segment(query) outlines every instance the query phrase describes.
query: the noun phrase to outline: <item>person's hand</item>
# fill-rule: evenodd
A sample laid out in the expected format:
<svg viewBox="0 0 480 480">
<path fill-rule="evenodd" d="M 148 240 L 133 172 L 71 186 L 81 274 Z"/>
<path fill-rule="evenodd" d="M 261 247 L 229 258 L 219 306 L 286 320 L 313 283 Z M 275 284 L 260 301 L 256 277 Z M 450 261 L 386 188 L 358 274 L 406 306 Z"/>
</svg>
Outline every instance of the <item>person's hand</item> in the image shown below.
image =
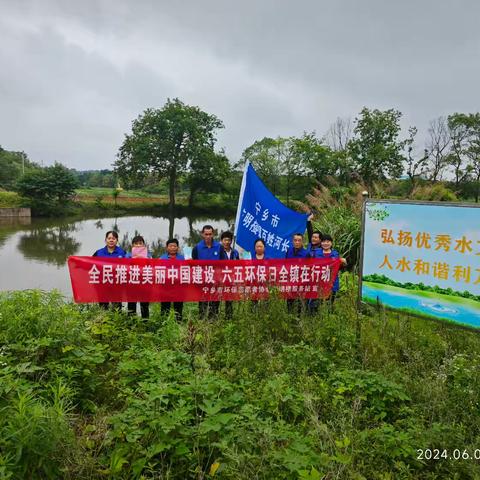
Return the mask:
<svg viewBox="0 0 480 480">
<path fill-rule="evenodd" d="M 307 219 L 310 223 L 313 219 L 314 217 L 314 216 L 313 212 L 312 214 L 311 212 Z"/>
<path fill-rule="evenodd" d="M 346 266 L 347 264 L 347 260 L 345 258 L 341 257 L 340 259 L 341 263 L 342 266 Z"/>
</svg>

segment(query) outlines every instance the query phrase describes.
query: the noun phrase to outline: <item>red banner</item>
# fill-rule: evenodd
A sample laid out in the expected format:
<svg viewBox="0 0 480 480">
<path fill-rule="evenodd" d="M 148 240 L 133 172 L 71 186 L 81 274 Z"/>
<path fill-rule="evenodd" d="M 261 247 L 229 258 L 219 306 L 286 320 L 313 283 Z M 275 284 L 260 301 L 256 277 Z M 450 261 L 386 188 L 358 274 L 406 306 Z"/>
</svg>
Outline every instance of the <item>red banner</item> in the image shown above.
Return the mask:
<svg viewBox="0 0 480 480">
<path fill-rule="evenodd" d="M 116 302 L 205 301 L 259 299 L 267 298 L 273 291 L 285 298 L 312 298 L 328 296 L 340 265 L 339 259 L 289 259 L 221 261 L 138 259 L 90 257 L 71 256 L 68 261 L 74 299 L 78 303 L 101 302 Z"/>
</svg>

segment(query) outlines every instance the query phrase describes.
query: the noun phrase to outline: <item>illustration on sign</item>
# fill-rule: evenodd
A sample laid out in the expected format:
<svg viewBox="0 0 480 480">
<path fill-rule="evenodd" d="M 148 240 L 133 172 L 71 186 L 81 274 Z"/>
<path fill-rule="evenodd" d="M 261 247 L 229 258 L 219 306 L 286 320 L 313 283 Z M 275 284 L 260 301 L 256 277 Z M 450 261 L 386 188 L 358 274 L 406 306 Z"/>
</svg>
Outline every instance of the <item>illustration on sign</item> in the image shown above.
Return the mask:
<svg viewBox="0 0 480 480">
<path fill-rule="evenodd" d="M 361 286 L 361 298 L 363 302 L 374 304 L 380 302 L 386 306 L 412 313 L 480 328 L 480 208 L 473 206 L 379 201 L 367 200 L 364 207 L 363 256 Z"/>
</svg>

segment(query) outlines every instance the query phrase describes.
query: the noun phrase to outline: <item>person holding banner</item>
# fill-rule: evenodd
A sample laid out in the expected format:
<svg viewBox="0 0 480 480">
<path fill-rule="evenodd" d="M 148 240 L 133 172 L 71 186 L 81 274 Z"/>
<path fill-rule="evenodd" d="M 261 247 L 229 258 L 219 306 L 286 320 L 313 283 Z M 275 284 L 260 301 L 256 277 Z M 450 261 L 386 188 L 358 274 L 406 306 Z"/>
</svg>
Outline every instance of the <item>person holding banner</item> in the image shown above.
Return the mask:
<svg viewBox="0 0 480 480">
<path fill-rule="evenodd" d="M 192 260 L 219 260 L 220 256 L 221 244 L 214 240 L 213 226 L 209 225 L 204 225 L 201 232 L 202 240 L 192 249 Z M 218 315 L 220 302 L 216 301 L 208 302 L 199 302 L 199 313 L 200 317 L 206 317 L 204 316 L 215 317 Z"/>
<path fill-rule="evenodd" d="M 162 260 L 185 260 L 184 256 L 178 253 L 179 249 L 179 243 L 177 239 L 173 238 L 166 241 L 166 253 L 159 257 Z M 161 311 L 162 315 L 170 312 L 172 304 L 173 303 L 174 312 L 176 320 L 181 321 L 183 317 L 183 302 L 161 302 Z"/>
<path fill-rule="evenodd" d="M 307 229 L 309 245 L 307 247 L 307 258 L 316 258 L 320 254 L 322 250 L 321 243 L 323 236 L 321 232 L 317 230 L 314 231 L 312 225 L 313 213 L 308 217 L 307 224 Z"/>
<path fill-rule="evenodd" d="M 152 258 L 152 254 L 148 250 L 145 244 L 145 241 L 143 237 L 137 234 L 132 240 L 132 248 L 131 252 L 126 254 L 125 258 Z M 149 319 L 149 302 L 128 302 L 127 306 L 129 315 L 135 315 L 137 310 L 137 303 L 140 303 L 140 307 L 141 315 L 142 319 Z"/>
<path fill-rule="evenodd" d="M 105 247 L 102 248 L 94 252 L 93 256 L 104 257 L 118 258 L 122 258 L 126 256 L 126 252 L 121 248 L 117 245 L 118 241 L 118 233 L 115 231 L 108 231 L 105 236 Z M 122 306 L 122 302 L 111 302 L 112 309 L 117 311 L 121 311 Z M 110 304 L 107 302 L 100 302 L 99 306 L 105 309 L 108 309 Z"/>
<path fill-rule="evenodd" d="M 340 256 L 338 251 L 332 248 L 333 244 L 333 240 L 331 236 L 327 234 L 325 234 L 322 239 L 321 245 L 322 249 L 321 253 L 316 258 L 339 258 L 341 262 L 341 267 L 346 265 L 347 263 L 346 259 Z M 331 293 L 328 299 L 330 304 L 330 308 L 332 308 L 338 291 L 340 286 L 339 283 L 339 275 L 338 273 L 333 283 Z"/>
<path fill-rule="evenodd" d="M 307 258 L 308 254 L 307 250 L 303 247 L 303 234 L 299 233 L 294 233 L 292 240 L 293 246 L 288 249 L 285 257 L 286 259 L 295 258 Z M 295 313 L 299 316 L 304 306 L 304 302 L 297 298 L 292 299 L 287 299 L 287 309 L 289 313 Z"/>
<path fill-rule="evenodd" d="M 221 241 L 220 260 L 240 260 L 239 252 L 231 247 L 233 240 L 233 235 L 230 231 L 226 231 L 221 234 Z M 228 319 L 232 319 L 233 315 L 233 301 L 225 301 L 225 317 Z"/>
</svg>

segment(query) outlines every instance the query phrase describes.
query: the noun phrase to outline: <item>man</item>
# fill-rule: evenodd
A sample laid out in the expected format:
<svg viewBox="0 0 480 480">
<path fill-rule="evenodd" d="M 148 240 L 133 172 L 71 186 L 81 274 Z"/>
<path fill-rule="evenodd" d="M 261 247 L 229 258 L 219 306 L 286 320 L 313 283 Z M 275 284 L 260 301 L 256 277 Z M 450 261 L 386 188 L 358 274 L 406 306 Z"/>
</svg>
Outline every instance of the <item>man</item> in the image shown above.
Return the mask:
<svg viewBox="0 0 480 480">
<path fill-rule="evenodd" d="M 201 232 L 202 240 L 192 249 L 192 259 L 197 260 L 219 260 L 220 256 L 221 244 L 213 239 L 213 227 L 210 225 L 204 225 Z M 203 317 L 207 316 L 212 317 L 216 317 L 218 314 L 220 302 L 216 301 L 210 302 L 199 302 L 199 315 Z"/>
<path fill-rule="evenodd" d="M 177 239 L 173 238 L 167 240 L 166 245 L 166 253 L 161 256 L 160 259 L 165 260 L 185 260 L 184 256 L 178 253 L 179 249 L 179 243 Z M 172 303 L 173 305 L 175 317 L 177 321 L 181 321 L 183 317 L 183 302 L 179 302 L 161 302 L 161 313 L 164 314 L 169 313 L 171 308 Z"/>
<path fill-rule="evenodd" d="M 303 244 L 303 235 L 300 233 L 294 233 L 292 240 L 293 246 L 288 249 L 285 257 L 286 259 L 295 258 L 307 258 L 308 253 Z M 291 299 L 287 299 L 287 311 L 290 313 L 295 313 L 299 316 L 301 312 L 304 304 L 304 302 L 296 297 Z"/>
<path fill-rule="evenodd" d="M 303 243 L 303 234 L 299 233 L 294 233 L 292 240 L 293 245 L 287 250 L 285 258 L 289 259 L 290 258 L 306 258 L 308 251 L 304 248 Z"/>
<path fill-rule="evenodd" d="M 321 232 L 317 230 L 314 231 L 312 225 L 312 221 L 314 217 L 313 213 L 307 218 L 307 229 L 309 244 L 307 247 L 307 257 L 312 258 L 316 258 L 321 254 L 322 248 L 321 243 L 323 236 Z"/>
<path fill-rule="evenodd" d="M 323 238 L 323 234 L 317 230 L 314 231 L 312 225 L 312 221 L 314 217 L 313 213 L 311 213 L 307 220 L 307 231 L 309 240 L 309 244 L 307 247 L 307 258 L 315 258 L 322 257 L 323 250 L 321 243 Z M 311 298 L 307 300 L 307 310 L 309 314 L 314 315 L 318 310 L 319 302 L 319 298 Z"/>
<path fill-rule="evenodd" d="M 231 247 L 233 240 L 233 234 L 229 231 L 221 233 L 221 241 L 220 260 L 239 260 L 239 252 Z M 225 301 L 225 317 L 230 320 L 233 316 L 233 301 Z"/>
</svg>

